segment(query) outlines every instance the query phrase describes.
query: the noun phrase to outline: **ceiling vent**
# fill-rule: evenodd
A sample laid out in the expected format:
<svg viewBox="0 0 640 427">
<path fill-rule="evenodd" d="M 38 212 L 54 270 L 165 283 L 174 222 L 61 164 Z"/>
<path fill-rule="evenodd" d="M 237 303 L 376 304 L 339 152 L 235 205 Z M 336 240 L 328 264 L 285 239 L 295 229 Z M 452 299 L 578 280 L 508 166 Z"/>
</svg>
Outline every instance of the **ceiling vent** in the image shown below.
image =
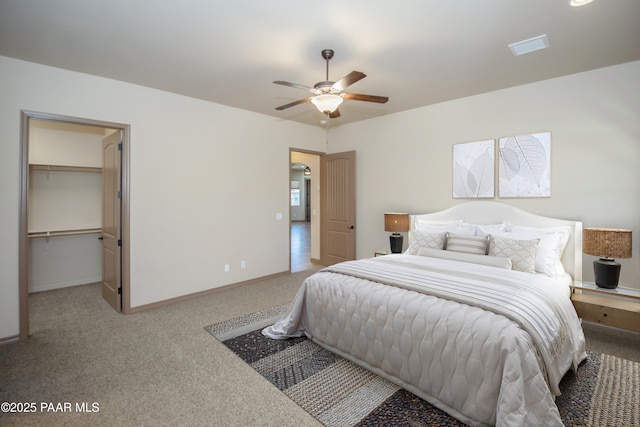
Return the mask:
<svg viewBox="0 0 640 427">
<path fill-rule="evenodd" d="M 508 45 L 514 55 L 517 56 L 525 54 L 539 50 L 544 49 L 549 47 L 549 43 L 546 35 L 542 35 L 533 38 L 515 43 Z"/>
</svg>

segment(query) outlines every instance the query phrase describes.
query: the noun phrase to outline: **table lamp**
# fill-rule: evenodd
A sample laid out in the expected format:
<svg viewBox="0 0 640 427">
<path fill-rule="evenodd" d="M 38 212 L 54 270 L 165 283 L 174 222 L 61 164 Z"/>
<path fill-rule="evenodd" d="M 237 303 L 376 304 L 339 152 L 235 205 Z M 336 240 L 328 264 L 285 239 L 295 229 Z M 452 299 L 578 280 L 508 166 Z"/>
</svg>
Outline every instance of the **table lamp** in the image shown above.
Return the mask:
<svg viewBox="0 0 640 427">
<path fill-rule="evenodd" d="M 393 233 L 390 236 L 390 241 L 391 253 L 402 253 L 403 237 L 400 233 L 409 231 L 409 215 L 406 213 L 384 213 L 385 223 L 385 231 Z"/>
<path fill-rule="evenodd" d="M 598 256 L 600 259 L 593 261 L 594 269 L 594 273 L 596 285 L 603 288 L 613 289 L 617 287 L 621 268 L 621 265 L 613 258 L 630 258 L 632 255 L 632 231 L 623 229 L 601 228 L 585 228 L 583 231 L 583 252 L 590 255 Z"/>
</svg>

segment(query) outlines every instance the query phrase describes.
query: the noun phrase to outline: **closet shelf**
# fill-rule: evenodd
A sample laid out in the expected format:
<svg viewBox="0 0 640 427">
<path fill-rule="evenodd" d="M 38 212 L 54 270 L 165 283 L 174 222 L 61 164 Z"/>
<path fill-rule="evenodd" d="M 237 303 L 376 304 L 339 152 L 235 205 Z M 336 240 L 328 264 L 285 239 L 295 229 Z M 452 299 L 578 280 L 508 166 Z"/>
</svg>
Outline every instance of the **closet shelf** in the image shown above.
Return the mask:
<svg viewBox="0 0 640 427">
<path fill-rule="evenodd" d="M 52 171 L 75 172 L 88 172 L 101 173 L 103 168 L 99 167 L 77 166 L 54 165 L 35 164 L 30 164 L 30 170 L 47 171 Z"/>
<path fill-rule="evenodd" d="M 93 234 L 101 233 L 103 229 L 99 228 L 91 228 L 89 229 L 79 229 L 61 230 L 49 231 L 41 232 L 43 231 L 33 232 L 29 232 L 28 235 L 29 238 L 34 238 L 64 236 L 74 235 Z"/>
</svg>

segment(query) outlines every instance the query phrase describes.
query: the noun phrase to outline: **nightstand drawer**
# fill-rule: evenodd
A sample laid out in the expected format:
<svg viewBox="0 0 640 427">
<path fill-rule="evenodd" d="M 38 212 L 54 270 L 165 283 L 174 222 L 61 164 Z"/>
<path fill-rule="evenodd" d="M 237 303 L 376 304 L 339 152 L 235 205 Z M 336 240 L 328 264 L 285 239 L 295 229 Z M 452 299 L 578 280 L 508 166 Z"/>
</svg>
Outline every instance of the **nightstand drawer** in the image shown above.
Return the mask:
<svg viewBox="0 0 640 427">
<path fill-rule="evenodd" d="M 626 329 L 640 332 L 640 304 L 634 301 L 616 299 L 587 294 L 578 294 L 574 293 L 572 296 L 572 302 L 578 314 L 583 320 L 595 322 Z"/>
</svg>

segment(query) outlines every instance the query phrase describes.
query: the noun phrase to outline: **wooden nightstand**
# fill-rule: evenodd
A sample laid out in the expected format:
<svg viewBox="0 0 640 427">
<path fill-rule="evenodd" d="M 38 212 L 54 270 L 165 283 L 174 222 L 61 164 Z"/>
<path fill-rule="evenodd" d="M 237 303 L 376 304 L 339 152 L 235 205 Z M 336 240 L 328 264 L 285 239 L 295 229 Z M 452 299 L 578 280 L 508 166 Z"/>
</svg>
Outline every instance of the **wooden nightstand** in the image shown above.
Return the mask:
<svg viewBox="0 0 640 427">
<path fill-rule="evenodd" d="M 620 287 L 613 289 L 607 289 L 598 287 L 595 283 L 576 281 L 571 286 L 571 299 L 579 317 L 586 321 L 590 321 L 616 327 L 640 332 L 640 290 Z"/>
</svg>

